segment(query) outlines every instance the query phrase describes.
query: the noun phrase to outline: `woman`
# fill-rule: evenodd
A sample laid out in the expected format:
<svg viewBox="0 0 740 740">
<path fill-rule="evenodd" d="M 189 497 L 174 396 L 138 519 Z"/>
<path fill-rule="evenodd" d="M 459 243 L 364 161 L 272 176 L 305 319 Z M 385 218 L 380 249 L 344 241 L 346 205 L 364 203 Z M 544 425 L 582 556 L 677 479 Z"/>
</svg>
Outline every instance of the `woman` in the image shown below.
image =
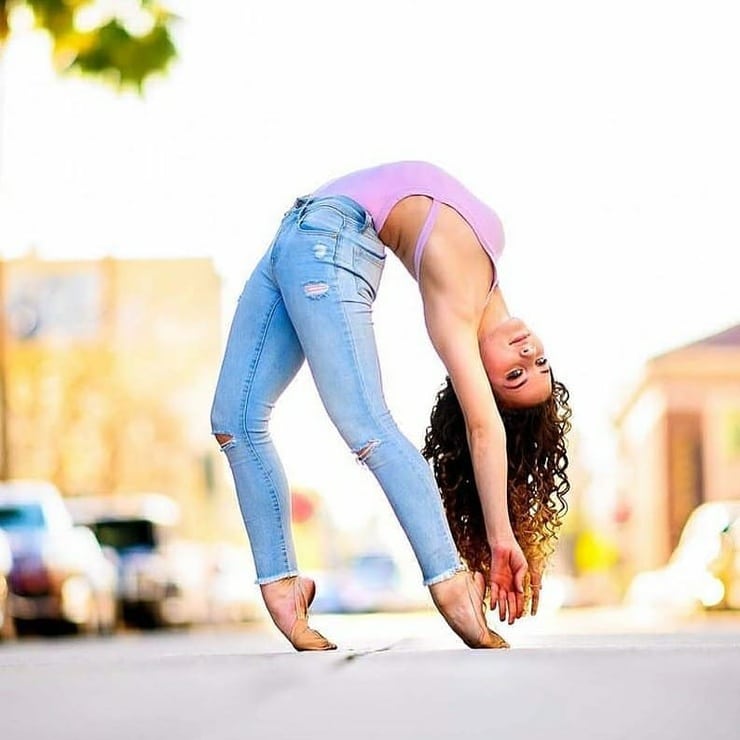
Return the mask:
<svg viewBox="0 0 740 740">
<path fill-rule="evenodd" d="M 297 650 L 325 650 L 337 647 L 307 625 L 307 612 L 315 592 L 314 582 L 299 575 L 290 529 L 290 500 L 287 480 L 269 434 L 268 421 L 274 404 L 306 359 L 328 414 L 351 450 L 376 476 L 410 542 L 435 605 L 456 634 L 471 648 L 509 647 L 486 623 L 484 597 L 490 587 L 490 603 L 510 625 L 524 614 L 527 582 L 536 593 L 548 541 L 557 528 L 558 513 L 551 494 L 567 490 L 562 436 L 567 430 L 567 392 L 555 383 L 540 341 L 521 320 L 510 317 L 499 285 L 496 264 L 503 248 L 503 231 L 497 215 L 444 170 L 425 162 L 395 162 L 352 173 L 299 198 L 285 215 L 274 240 L 246 283 L 233 319 L 213 402 L 212 431 L 229 461 L 265 604 L 276 626 Z M 397 428 L 384 401 L 371 312 L 388 248 L 419 283 L 428 334 L 447 371 L 450 388 L 438 398 L 425 449 L 439 478 L 447 515 L 430 465 Z M 507 422 L 520 416 L 521 409 L 531 409 L 521 430 L 523 459 L 514 455 L 507 464 Z M 541 421 L 554 422 L 556 442 L 536 436 Z M 447 414 L 456 403 L 465 433 Z M 554 462 L 559 480 L 550 473 Z"/>
</svg>

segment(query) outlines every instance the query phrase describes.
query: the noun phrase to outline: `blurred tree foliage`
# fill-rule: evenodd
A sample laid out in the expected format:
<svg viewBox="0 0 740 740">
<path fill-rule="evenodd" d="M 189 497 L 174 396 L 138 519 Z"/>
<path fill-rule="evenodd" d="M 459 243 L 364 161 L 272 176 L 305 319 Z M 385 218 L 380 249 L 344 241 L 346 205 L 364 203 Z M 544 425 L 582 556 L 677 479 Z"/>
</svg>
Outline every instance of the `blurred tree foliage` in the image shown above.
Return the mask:
<svg viewBox="0 0 740 740">
<path fill-rule="evenodd" d="M 0 0 L 0 50 L 13 32 L 12 13 L 31 13 L 36 27 L 47 31 L 52 38 L 54 63 L 62 71 L 76 71 L 111 83 L 119 89 L 132 88 L 141 91 L 143 84 L 151 75 L 165 71 L 178 54 L 170 32 L 176 17 L 156 0 Z"/>
</svg>

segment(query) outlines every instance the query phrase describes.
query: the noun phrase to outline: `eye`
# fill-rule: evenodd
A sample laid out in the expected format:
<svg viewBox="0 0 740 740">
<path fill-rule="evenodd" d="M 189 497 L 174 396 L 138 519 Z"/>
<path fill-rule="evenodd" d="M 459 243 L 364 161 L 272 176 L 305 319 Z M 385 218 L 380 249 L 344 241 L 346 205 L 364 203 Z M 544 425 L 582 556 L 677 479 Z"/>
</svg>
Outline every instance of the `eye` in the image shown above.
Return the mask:
<svg viewBox="0 0 740 740">
<path fill-rule="evenodd" d="M 523 370 L 520 368 L 516 368 L 505 375 L 506 380 L 515 380 L 523 374 Z"/>
<path fill-rule="evenodd" d="M 546 357 L 541 357 L 536 360 L 535 365 L 540 366 L 544 366 L 548 364 L 548 361 Z"/>
</svg>

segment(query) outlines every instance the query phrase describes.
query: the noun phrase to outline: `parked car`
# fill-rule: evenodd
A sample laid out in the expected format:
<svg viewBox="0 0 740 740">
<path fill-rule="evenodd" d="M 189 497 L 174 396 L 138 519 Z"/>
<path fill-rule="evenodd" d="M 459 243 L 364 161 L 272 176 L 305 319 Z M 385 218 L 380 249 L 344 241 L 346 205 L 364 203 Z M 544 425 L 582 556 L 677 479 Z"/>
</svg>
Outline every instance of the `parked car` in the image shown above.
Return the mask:
<svg viewBox="0 0 740 740">
<path fill-rule="evenodd" d="M 704 609 L 740 609 L 740 500 L 724 500 L 704 503 L 697 507 L 689 517 L 682 531 L 679 541 L 666 566 L 637 574 L 630 584 L 625 597 L 626 604 L 633 606 L 641 606 L 685 612 L 692 612 Z"/>
<path fill-rule="evenodd" d="M 47 481 L 16 480 L 0 482 L 0 530 L 4 531 L 11 547 L 12 563 L 8 580 L 10 595 L 10 609 L 17 631 L 29 631 L 44 624 L 75 628 L 79 631 L 109 633 L 116 625 L 115 568 L 89 530 L 82 527 L 75 527 L 62 495 L 54 485 Z"/>
<path fill-rule="evenodd" d="M 12 615 L 10 613 L 10 595 L 8 581 L 12 565 L 12 554 L 8 539 L 4 532 L 0 529 L 0 640 L 7 640 L 14 636 L 15 632 Z"/>
<path fill-rule="evenodd" d="M 117 596 L 124 621 L 131 626 L 146 628 L 188 625 L 208 621 L 208 558 L 202 544 L 184 539 L 177 534 L 180 515 L 179 505 L 170 497 L 159 493 L 143 493 L 127 495 L 83 497 L 69 502 L 75 521 L 90 528 L 100 544 L 115 551 L 118 563 Z"/>
</svg>

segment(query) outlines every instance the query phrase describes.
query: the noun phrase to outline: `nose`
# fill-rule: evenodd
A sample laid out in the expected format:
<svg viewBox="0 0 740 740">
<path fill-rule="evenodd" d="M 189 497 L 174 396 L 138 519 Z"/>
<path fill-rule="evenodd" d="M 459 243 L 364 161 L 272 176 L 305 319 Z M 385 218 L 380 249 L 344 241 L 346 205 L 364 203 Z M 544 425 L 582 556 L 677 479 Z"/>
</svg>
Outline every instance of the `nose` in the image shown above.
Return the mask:
<svg viewBox="0 0 740 740">
<path fill-rule="evenodd" d="M 527 342 L 523 343 L 520 349 L 520 356 L 526 357 L 534 353 L 534 344 Z"/>
</svg>

